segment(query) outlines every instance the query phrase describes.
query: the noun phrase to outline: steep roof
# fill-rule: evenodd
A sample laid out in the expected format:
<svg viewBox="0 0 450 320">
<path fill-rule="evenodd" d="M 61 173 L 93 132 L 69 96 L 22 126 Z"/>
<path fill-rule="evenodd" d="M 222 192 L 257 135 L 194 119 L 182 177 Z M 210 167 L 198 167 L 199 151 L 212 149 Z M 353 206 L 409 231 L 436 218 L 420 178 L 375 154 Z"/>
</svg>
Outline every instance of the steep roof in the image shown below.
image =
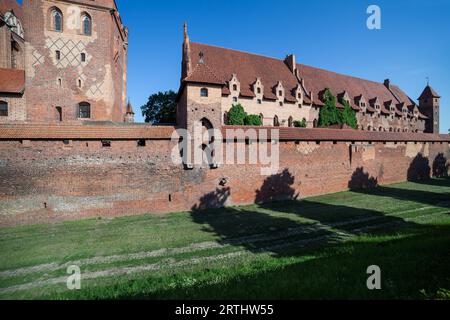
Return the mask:
<svg viewBox="0 0 450 320">
<path fill-rule="evenodd" d="M 288 67 L 283 60 L 215 46 L 190 42 L 191 61 L 196 62 L 201 59 L 204 64 L 198 64 L 184 81 L 200 82 L 224 85 L 222 91 L 224 95 L 231 94 L 226 85 L 235 73 L 240 85 L 240 94 L 245 97 L 254 97 L 253 85 L 258 77 L 264 87 L 263 95 L 265 99 L 273 100 L 277 98 L 275 90 L 276 85 L 281 82 L 285 90 L 285 97 L 287 102 L 295 102 L 295 89 L 300 83 L 298 78 Z M 306 102 L 311 102 L 311 97 L 316 105 L 321 105 L 321 94 L 327 87 L 336 96 L 347 91 L 352 109 L 359 110 L 354 99 L 362 95 L 368 101 L 378 97 L 381 107 L 387 101 L 392 101 L 396 104 L 404 103 L 408 106 L 416 106 L 415 102 L 404 93 L 398 86 L 392 85 L 388 87 L 384 84 L 317 68 L 301 64 L 296 64 L 299 77 L 304 80 L 302 89 Z M 369 111 L 373 111 L 372 106 L 368 106 Z M 313 97 L 308 96 L 312 90 Z M 337 107 L 342 107 L 339 102 Z"/>
<path fill-rule="evenodd" d="M 427 98 L 440 98 L 440 97 L 430 85 L 427 85 L 423 92 L 422 93 L 419 98 L 419 100 Z"/>
<path fill-rule="evenodd" d="M 204 64 L 212 71 L 217 79 L 225 85 L 231 78 L 234 73 L 240 83 L 241 95 L 250 97 L 254 97 L 253 86 L 257 77 L 260 77 L 263 87 L 263 94 L 266 99 L 276 99 L 274 88 L 280 80 L 285 90 L 285 95 L 292 95 L 291 91 L 296 87 L 298 83 L 295 77 L 286 66 L 282 60 L 224 48 L 191 42 L 191 62 L 198 62 L 200 53 L 203 53 Z M 205 81 L 209 79 L 205 78 Z"/>
<path fill-rule="evenodd" d="M 9 69 L 0 68 L 0 93 L 12 93 L 19 94 L 24 92 L 25 86 L 25 70 Z"/>
</svg>

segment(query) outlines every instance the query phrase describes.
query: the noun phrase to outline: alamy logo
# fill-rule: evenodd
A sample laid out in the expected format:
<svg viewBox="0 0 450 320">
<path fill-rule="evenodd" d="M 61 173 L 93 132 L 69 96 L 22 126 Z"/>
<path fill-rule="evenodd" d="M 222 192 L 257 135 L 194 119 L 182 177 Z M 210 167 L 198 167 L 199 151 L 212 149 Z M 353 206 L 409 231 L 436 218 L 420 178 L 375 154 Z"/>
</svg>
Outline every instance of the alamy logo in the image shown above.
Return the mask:
<svg viewBox="0 0 450 320">
<path fill-rule="evenodd" d="M 367 9 L 366 13 L 370 15 L 367 19 L 366 25 L 369 30 L 380 30 L 381 28 L 381 10 L 379 6 L 377 5 L 370 5 Z"/>
<path fill-rule="evenodd" d="M 371 290 L 381 290 L 381 270 L 379 266 L 375 265 L 372 265 L 367 268 L 367 274 L 369 274 L 370 275 L 367 280 L 366 284 L 368 289 Z"/>
<path fill-rule="evenodd" d="M 68 278 L 66 283 L 69 290 L 80 290 L 81 288 L 81 271 L 79 266 L 74 265 L 67 267 L 67 274 L 69 274 Z"/>
<path fill-rule="evenodd" d="M 270 130 L 261 128 L 257 130 L 252 128 L 246 129 L 226 129 L 225 137 L 220 130 L 206 127 L 200 122 L 195 122 L 193 128 L 193 135 L 187 129 L 178 129 L 172 133 L 171 141 L 179 143 L 173 147 L 171 155 L 172 163 L 179 165 L 182 164 L 189 168 L 206 165 L 217 168 L 219 166 L 225 164 L 252 164 L 261 166 L 261 175 L 267 176 L 277 173 L 279 168 L 279 129 L 273 129 Z"/>
</svg>

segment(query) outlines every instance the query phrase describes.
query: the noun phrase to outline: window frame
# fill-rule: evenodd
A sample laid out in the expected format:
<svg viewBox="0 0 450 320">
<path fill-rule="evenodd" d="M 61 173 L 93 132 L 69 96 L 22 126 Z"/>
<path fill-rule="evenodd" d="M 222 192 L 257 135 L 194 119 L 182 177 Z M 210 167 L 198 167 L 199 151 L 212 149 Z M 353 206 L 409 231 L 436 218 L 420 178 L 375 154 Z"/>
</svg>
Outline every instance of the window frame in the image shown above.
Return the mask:
<svg viewBox="0 0 450 320">
<path fill-rule="evenodd" d="M 92 115 L 92 111 L 91 104 L 87 102 L 82 102 L 78 104 L 78 119 L 91 119 Z M 82 108 L 88 108 L 86 112 L 86 110 L 82 110 Z M 87 115 L 89 116 L 84 116 Z"/>
<path fill-rule="evenodd" d="M 202 87 L 200 90 L 200 97 L 205 98 L 209 97 L 209 92 L 208 88 Z"/>
<path fill-rule="evenodd" d="M 5 100 L 0 100 L 0 117 L 8 117 L 9 115 L 9 106 L 8 102 L 4 101 Z M 1 109 L 5 107 L 7 107 L 3 110 Z"/>
</svg>

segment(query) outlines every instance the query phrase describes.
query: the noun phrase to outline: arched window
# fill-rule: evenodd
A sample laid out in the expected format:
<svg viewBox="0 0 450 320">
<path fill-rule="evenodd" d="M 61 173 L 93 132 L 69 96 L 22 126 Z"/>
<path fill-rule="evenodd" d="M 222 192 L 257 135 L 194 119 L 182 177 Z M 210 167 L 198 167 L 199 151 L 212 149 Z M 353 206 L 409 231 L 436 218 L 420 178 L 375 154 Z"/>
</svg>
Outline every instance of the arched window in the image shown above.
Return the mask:
<svg viewBox="0 0 450 320">
<path fill-rule="evenodd" d="M 79 118 L 83 119 L 87 119 L 91 118 L 91 106 L 89 103 L 85 102 L 81 102 L 79 105 Z"/>
<path fill-rule="evenodd" d="M 0 117 L 7 117 L 8 115 L 8 103 L 4 101 L 0 101 Z"/>
<path fill-rule="evenodd" d="M 277 115 L 275 115 L 274 120 L 274 126 L 276 127 L 280 126 L 279 119 Z"/>
<path fill-rule="evenodd" d="M 288 119 L 288 126 L 291 127 L 293 126 L 293 118 L 291 115 Z"/>
<path fill-rule="evenodd" d="M 203 97 L 208 97 L 208 89 L 206 88 L 201 88 L 200 92 L 200 96 Z"/>
<path fill-rule="evenodd" d="M 82 26 L 82 34 L 90 36 L 92 32 L 92 23 L 91 18 L 87 13 L 83 13 L 81 18 Z"/>
<path fill-rule="evenodd" d="M 58 9 L 53 7 L 51 17 L 52 15 L 52 29 L 57 32 L 62 32 L 63 30 L 63 17 L 62 12 Z"/>
</svg>

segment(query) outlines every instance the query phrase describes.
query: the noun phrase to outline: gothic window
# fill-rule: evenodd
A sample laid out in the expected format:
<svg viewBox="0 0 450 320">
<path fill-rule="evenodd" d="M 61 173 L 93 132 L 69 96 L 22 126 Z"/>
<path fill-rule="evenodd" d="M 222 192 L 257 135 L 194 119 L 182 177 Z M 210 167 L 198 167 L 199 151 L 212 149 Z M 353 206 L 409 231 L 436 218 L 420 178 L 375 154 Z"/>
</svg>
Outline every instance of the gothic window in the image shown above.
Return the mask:
<svg viewBox="0 0 450 320">
<path fill-rule="evenodd" d="M 91 106 L 89 103 L 85 102 L 81 102 L 79 105 L 79 118 L 83 119 L 87 119 L 91 118 Z"/>
<path fill-rule="evenodd" d="M 203 97 L 208 97 L 208 89 L 206 88 L 201 88 L 200 92 L 200 96 Z"/>
<path fill-rule="evenodd" d="M 92 24 L 90 16 L 86 13 L 83 13 L 81 21 L 82 21 L 82 32 L 85 36 L 86 35 L 90 36 L 92 31 Z"/>
<path fill-rule="evenodd" d="M 55 7 L 52 11 L 52 20 L 53 18 L 52 24 L 53 30 L 57 32 L 62 32 L 63 30 L 63 16 L 60 10 L 56 8 Z"/>
<path fill-rule="evenodd" d="M 4 101 L 0 101 L 0 117 L 7 117 L 8 115 L 8 103 Z"/>
<path fill-rule="evenodd" d="M 275 127 L 279 127 L 280 126 L 279 119 L 277 115 L 275 115 L 274 120 L 274 125 Z"/>
</svg>

